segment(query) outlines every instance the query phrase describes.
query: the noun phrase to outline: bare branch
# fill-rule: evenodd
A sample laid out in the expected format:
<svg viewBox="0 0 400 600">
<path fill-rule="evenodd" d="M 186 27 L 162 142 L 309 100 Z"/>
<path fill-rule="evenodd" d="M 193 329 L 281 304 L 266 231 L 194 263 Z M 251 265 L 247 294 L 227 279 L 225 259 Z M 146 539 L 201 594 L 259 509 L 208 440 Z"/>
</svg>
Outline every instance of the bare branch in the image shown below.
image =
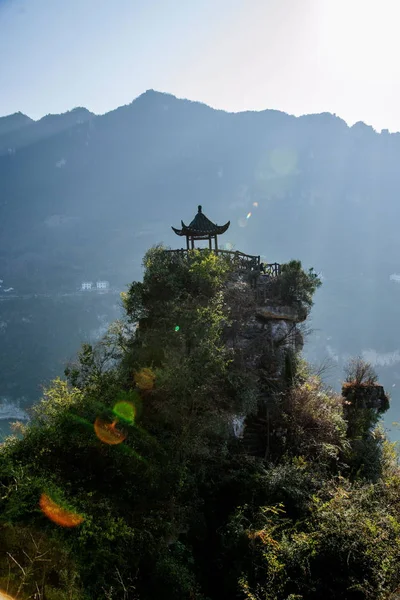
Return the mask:
<svg viewBox="0 0 400 600">
<path fill-rule="evenodd" d="M 22 566 L 18 563 L 16 559 L 8 552 L 7 553 L 7 554 L 21 570 L 24 576 L 26 577 L 26 573 Z"/>
</svg>

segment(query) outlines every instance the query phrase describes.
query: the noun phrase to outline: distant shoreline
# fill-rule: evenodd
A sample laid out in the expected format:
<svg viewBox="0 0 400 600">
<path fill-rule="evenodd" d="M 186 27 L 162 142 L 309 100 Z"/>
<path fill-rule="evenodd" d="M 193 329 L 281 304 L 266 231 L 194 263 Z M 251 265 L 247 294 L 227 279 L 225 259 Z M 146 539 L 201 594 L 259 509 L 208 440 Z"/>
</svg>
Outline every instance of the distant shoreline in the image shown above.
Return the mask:
<svg viewBox="0 0 400 600">
<path fill-rule="evenodd" d="M 68 292 L 46 293 L 48 294 L 43 293 L 15 294 L 0 295 L 0 301 L 6 300 L 17 299 L 47 298 L 55 298 L 76 296 L 99 295 L 120 295 L 123 290 L 99 290 L 95 289 L 93 290 L 81 290 L 74 292 Z"/>
</svg>

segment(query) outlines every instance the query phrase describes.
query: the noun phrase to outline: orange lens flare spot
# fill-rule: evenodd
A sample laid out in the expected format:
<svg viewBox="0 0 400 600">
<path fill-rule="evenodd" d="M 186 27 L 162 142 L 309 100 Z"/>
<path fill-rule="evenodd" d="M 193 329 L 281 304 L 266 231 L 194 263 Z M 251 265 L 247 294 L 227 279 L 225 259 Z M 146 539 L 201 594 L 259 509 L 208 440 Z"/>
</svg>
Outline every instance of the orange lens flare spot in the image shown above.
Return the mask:
<svg viewBox="0 0 400 600">
<path fill-rule="evenodd" d="M 62 508 L 47 495 L 42 493 L 39 503 L 41 509 L 46 516 L 52 521 L 58 525 L 65 527 L 75 527 L 83 522 L 83 517 L 79 515 L 67 510 Z"/>
<path fill-rule="evenodd" d="M 137 372 L 135 372 L 134 376 L 135 382 L 139 389 L 144 390 L 151 390 L 154 386 L 155 376 L 153 372 L 150 368 L 145 368 Z"/>
<path fill-rule="evenodd" d="M 126 435 L 121 431 L 116 429 L 117 420 L 112 423 L 109 423 L 99 418 L 97 418 L 94 424 L 94 429 L 97 436 L 101 441 L 109 445 L 116 445 L 122 443 L 126 439 Z"/>
<path fill-rule="evenodd" d="M 0 600 L 13 600 L 15 599 L 11 596 L 0 590 Z"/>
<path fill-rule="evenodd" d="M 0 590 L 0 600 L 14 600 L 14 597 L 11 596 Z"/>
</svg>

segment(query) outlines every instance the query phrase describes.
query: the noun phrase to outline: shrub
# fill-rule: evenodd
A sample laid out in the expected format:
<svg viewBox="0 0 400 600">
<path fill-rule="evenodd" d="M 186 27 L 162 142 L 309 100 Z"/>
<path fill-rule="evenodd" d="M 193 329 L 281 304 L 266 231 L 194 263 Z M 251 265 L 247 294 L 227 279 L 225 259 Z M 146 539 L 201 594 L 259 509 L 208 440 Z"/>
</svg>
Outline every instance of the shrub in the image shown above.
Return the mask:
<svg viewBox="0 0 400 600">
<path fill-rule="evenodd" d="M 271 285 L 274 297 L 279 298 L 282 304 L 292 305 L 297 307 L 307 315 L 313 304 L 313 296 L 315 292 L 323 283 L 312 267 L 307 272 L 303 270 L 301 261 L 293 260 L 289 262 L 281 265 L 281 272 L 279 276 L 273 280 Z"/>
</svg>

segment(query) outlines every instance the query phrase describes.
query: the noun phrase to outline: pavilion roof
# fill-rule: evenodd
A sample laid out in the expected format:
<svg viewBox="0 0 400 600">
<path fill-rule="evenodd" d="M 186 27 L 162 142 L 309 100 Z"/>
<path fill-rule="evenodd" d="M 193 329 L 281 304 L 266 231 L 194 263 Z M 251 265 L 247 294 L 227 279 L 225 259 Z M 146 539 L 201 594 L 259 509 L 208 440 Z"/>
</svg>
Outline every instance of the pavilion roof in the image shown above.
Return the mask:
<svg viewBox="0 0 400 600">
<path fill-rule="evenodd" d="M 190 236 L 197 237 L 220 234 L 226 232 L 230 225 L 230 220 L 225 225 L 219 226 L 211 221 L 203 214 L 201 205 L 199 205 L 197 214 L 196 215 L 189 225 L 185 225 L 183 221 L 181 221 L 182 228 L 179 229 L 172 227 L 173 231 L 180 236 Z"/>
</svg>

